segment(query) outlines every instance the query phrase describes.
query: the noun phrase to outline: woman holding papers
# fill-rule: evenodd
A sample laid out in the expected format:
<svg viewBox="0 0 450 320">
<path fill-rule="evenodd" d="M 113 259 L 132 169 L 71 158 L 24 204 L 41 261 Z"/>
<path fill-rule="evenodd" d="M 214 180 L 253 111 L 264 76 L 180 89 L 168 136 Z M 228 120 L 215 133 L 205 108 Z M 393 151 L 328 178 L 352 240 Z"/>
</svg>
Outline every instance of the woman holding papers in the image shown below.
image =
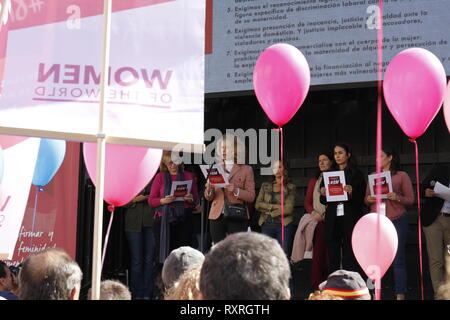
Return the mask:
<svg viewBox="0 0 450 320">
<path fill-rule="evenodd" d="M 193 173 L 185 171 L 181 161 L 173 160 L 170 151 L 164 151 L 161 162 L 160 171 L 155 177 L 150 191 L 149 202 L 152 207 L 155 208 L 154 219 L 154 225 L 155 239 L 159 262 L 162 264 L 171 251 L 182 246 L 192 246 L 193 234 L 193 219 L 192 212 L 198 202 L 198 190 L 196 185 L 193 181 Z M 175 182 L 179 182 L 181 191 L 185 190 L 182 196 L 175 194 L 179 190 L 175 186 Z M 189 192 L 189 184 L 191 187 L 191 192 Z"/>
<path fill-rule="evenodd" d="M 342 195 L 337 196 L 343 200 L 336 201 L 329 197 L 331 184 L 322 182 L 320 202 L 327 206 L 325 213 L 325 224 L 329 262 L 329 273 L 342 269 L 359 272 L 363 274 L 357 262 L 352 249 L 351 240 L 353 229 L 358 220 L 364 215 L 364 199 L 366 184 L 364 176 L 360 170 L 358 170 L 350 146 L 345 143 L 335 144 L 333 151 L 334 155 L 335 166 L 329 174 L 337 176 L 334 178 L 345 178 L 345 182 L 341 186 L 341 191 Z M 346 200 L 342 199 L 345 195 Z"/>
<path fill-rule="evenodd" d="M 381 155 L 381 165 L 383 173 L 390 172 L 390 176 L 380 178 L 378 180 L 381 185 L 381 195 L 385 208 L 385 214 L 393 223 L 396 229 L 398 236 L 398 249 L 393 264 L 395 287 L 396 300 L 404 300 L 407 291 L 406 272 L 406 245 L 408 229 L 408 220 L 405 206 L 409 206 L 413 204 L 414 200 L 414 195 L 412 183 L 407 173 L 403 171 L 399 171 L 399 159 L 393 148 L 383 147 Z M 376 199 L 375 195 L 376 189 L 376 184 L 370 178 L 375 176 L 371 175 L 369 178 L 369 183 L 366 190 L 366 194 L 365 203 L 370 206 L 371 212 L 376 212 Z"/>
<path fill-rule="evenodd" d="M 217 144 L 217 155 L 223 168 L 228 175 L 228 184 L 223 188 L 218 187 L 208 182 L 204 191 L 205 198 L 209 201 L 213 201 L 211 207 L 209 214 L 211 239 L 215 243 L 217 243 L 226 237 L 227 234 L 247 231 L 248 225 L 248 221 L 234 221 L 224 218 L 223 210 L 226 202 L 233 204 L 236 203 L 250 203 L 254 201 L 255 197 L 255 187 L 254 176 L 252 167 L 242 164 L 237 164 L 244 158 L 245 152 L 243 143 L 234 135 L 226 134 Z"/>
<path fill-rule="evenodd" d="M 260 211 L 259 225 L 261 226 L 262 233 L 277 240 L 282 247 L 282 237 L 281 230 L 282 226 L 281 221 L 281 179 L 284 175 L 284 229 L 285 241 L 284 250 L 287 256 L 289 255 L 291 246 L 290 244 L 294 231 L 292 223 L 293 219 L 292 215 L 294 210 L 295 202 L 296 185 L 291 183 L 290 182 L 288 176 L 289 167 L 287 162 L 276 161 L 272 168 L 274 173 L 270 182 L 263 183 L 260 189 L 258 197 L 255 205 L 255 209 Z"/>
</svg>

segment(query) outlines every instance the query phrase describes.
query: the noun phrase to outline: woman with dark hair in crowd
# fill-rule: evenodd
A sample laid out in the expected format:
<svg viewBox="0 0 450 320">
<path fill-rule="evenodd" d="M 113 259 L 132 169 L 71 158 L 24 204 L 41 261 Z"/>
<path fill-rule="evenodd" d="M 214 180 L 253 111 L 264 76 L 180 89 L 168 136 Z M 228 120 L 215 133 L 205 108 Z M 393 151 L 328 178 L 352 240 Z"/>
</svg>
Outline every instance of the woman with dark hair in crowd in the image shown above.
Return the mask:
<svg viewBox="0 0 450 320">
<path fill-rule="evenodd" d="M 337 143 L 333 149 L 335 165 L 331 171 L 338 170 L 344 171 L 346 183 L 344 189 L 347 193 L 348 197 L 348 201 L 336 202 L 327 202 L 326 195 L 326 191 L 324 187 L 324 182 L 321 183 L 321 195 L 320 199 L 321 203 L 327 206 L 325 214 L 325 226 L 329 267 L 329 273 L 342 269 L 349 271 L 354 271 L 363 273 L 357 262 L 352 249 L 351 240 L 353 229 L 358 220 L 364 215 L 364 199 L 366 187 L 366 182 L 363 174 L 357 167 L 355 157 L 352 152 L 350 145 L 346 143 Z"/>
<path fill-rule="evenodd" d="M 400 163 L 398 155 L 393 148 L 383 146 L 381 156 L 381 163 L 382 171 L 390 171 L 393 191 L 387 195 L 387 199 L 383 200 L 385 207 L 386 215 L 393 223 L 396 229 L 398 236 L 398 249 L 393 264 L 396 300 L 404 300 L 406 295 L 407 285 L 406 260 L 406 246 L 408 227 L 408 220 L 405 206 L 409 206 L 413 204 L 414 200 L 414 193 L 412 183 L 410 178 L 406 172 L 400 170 Z M 367 185 L 365 203 L 371 207 L 371 212 L 376 212 L 376 197 L 372 196 Z"/>
<path fill-rule="evenodd" d="M 291 251 L 290 249 L 294 231 L 293 226 L 293 214 L 295 203 L 296 184 L 291 183 L 288 175 L 289 167 L 288 163 L 285 159 L 283 162 L 279 161 L 275 162 L 272 168 L 274 175 L 271 177 L 269 182 L 264 182 L 261 186 L 258 197 L 255 204 L 255 209 L 261 212 L 259 223 L 262 233 L 277 240 L 282 247 L 282 232 L 281 209 L 281 178 L 284 177 L 284 234 L 285 242 L 283 248 L 287 256 Z"/>
<path fill-rule="evenodd" d="M 156 175 L 152 184 L 148 202 L 155 209 L 154 218 L 154 227 L 157 255 L 159 263 L 163 264 L 165 259 L 173 249 L 183 246 L 192 246 L 193 228 L 193 218 L 192 213 L 198 202 L 198 189 L 192 173 L 184 170 L 181 160 L 177 159 L 173 160 L 170 151 L 164 151 L 161 161 L 160 172 Z M 192 180 L 191 193 L 184 196 L 184 201 L 175 201 L 175 197 L 171 195 L 171 187 L 173 181 L 187 181 Z"/>
<path fill-rule="evenodd" d="M 323 172 L 329 171 L 332 167 L 334 162 L 333 157 L 329 152 L 321 152 L 317 158 L 319 167 L 315 177 L 311 178 L 308 184 L 306 195 L 304 202 L 304 207 L 306 212 L 311 214 L 311 216 L 317 223 L 314 233 L 313 240 L 313 252 L 311 270 L 311 283 L 313 290 L 318 290 L 319 284 L 326 280 L 328 276 L 328 261 L 326 245 L 325 224 L 325 214 L 326 206 L 320 202 L 320 188 L 323 178 Z"/>
</svg>

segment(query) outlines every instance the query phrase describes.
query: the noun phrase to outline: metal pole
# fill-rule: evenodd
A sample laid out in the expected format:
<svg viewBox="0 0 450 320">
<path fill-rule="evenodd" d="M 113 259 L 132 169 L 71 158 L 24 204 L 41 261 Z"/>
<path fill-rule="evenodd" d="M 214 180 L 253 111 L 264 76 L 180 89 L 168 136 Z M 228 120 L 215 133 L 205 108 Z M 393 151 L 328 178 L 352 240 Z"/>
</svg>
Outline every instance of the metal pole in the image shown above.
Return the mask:
<svg viewBox="0 0 450 320">
<path fill-rule="evenodd" d="M 110 43 L 112 0 L 104 0 L 103 25 L 103 39 L 101 83 L 101 93 L 99 109 L 99 118 L 97 140 L 97 167 L 96 186 L 95 205 L 94 228 L 93 251 L 92 282 L 92 300 L 99 300 L 100 296 L 101 266 L 103 216 L 104 179 L 105 169 L 105 151 L 106 143 L 104 131 L 104 119 L 106 99 L 107 96 L 108 82 Z"/>
</svg>

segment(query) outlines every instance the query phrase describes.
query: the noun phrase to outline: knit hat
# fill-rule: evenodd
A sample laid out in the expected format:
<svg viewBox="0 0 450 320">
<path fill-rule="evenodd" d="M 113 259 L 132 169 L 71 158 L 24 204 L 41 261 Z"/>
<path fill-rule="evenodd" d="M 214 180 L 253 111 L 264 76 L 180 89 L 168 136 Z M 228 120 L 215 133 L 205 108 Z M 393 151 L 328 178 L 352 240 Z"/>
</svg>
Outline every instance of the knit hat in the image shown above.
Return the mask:
<svg viewBox="0 0 450 320">
<path fill-rule="evenodd" d="M 177 249 L 173 250 L 170 254 L 166 259 L 163 266 L 162 273 L 162 279 L 164 284 L 167 289 L 173 286 L 173 285 L 186 270 L 196 265 L 200 265 L 204 262 L 204 257 L 203 253 L 191 247 L 187 246 L 182 246 Z"/>
<path fill-rule="evenodd" d="M 371 300 L 371 296 L 365 282 L 362 278 L 359 273 L 355 272 L 348 271 L 342 270 L 338 270 L 328 276 L 327 280 L 319 285 L 319 289 L 326 293 L 344 298 L 346 300 Z"/>
</svg>

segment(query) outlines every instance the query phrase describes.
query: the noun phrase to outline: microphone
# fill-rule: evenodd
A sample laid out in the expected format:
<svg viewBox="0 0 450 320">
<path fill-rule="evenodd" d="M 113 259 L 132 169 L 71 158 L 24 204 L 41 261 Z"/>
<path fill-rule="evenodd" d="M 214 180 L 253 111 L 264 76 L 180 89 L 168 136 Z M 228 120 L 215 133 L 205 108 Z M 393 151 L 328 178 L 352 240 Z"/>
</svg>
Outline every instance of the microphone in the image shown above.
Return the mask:
<svg viewBox="0 0 450 320">
<path fill-rule="evenodd" d="M 431 182 L 430 180 L 430 186 L 433 187 L 436 185 L 436 181 L 432 180 Z"/>
</svg>

